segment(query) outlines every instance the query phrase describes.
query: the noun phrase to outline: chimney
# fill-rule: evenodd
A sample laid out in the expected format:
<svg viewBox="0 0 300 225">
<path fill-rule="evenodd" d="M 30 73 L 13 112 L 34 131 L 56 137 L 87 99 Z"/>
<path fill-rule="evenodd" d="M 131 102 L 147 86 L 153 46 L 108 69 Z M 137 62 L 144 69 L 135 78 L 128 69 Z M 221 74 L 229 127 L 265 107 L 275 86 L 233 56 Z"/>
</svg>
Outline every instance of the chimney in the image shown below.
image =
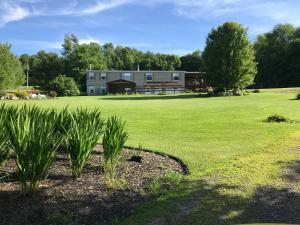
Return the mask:
<svg viewBox="0 0 300 225">
<path fill-rule="evenodd" d="M 140 71 L 139 64 L 137 64 L 137 71 Z"/>
</svg>

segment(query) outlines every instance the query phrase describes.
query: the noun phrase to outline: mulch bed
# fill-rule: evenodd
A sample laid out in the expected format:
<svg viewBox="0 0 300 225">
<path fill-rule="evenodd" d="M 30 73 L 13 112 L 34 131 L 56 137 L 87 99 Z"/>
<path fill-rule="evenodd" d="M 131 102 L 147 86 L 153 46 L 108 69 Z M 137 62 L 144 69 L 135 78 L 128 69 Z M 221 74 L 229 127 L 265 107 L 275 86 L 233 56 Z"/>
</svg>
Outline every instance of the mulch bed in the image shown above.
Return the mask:
<svg viewBox="0 0 300 225">
<path fill-rule="evenodd" d="M 39 191 L 30 196 L 20 196 L 15 164 L 13 159 L 9 160 L 2 169 L 8 172 L 9 176 L 0 180 L 0 225 L 33 225 L 66 224 L 82 225 L 110 224 L 112 220 L 121 219 L 135 212 L 134 208 L 153 198 L 153 194 L 149 188 L 149 183 L 154 179 L 164 178 L 171 171 L 175 171 L 184 175 L 185 169 L 181 163 L 167 156 L 148 152 L 138 152 L 134 150 L 124 149 L 122 160 L 118 173 L 118 178 L 126 182 L 125 188 L 117 190 L 109 188 L 106 184 L 107 179 L 99 162 L 102 161 L 103 154 L 103 150 L 101 146 L 97 146 L 96 151 L 92 156 L 85 168 L 81 177 L 74 181 L 71 176 L 69 164 L 66 154 L 60 153 L 57 157 L 51 169 L 48 179 L 40 183 Z M 133 156 L 142 157 L 142 162 L 129 161 Z"/>
</svg>

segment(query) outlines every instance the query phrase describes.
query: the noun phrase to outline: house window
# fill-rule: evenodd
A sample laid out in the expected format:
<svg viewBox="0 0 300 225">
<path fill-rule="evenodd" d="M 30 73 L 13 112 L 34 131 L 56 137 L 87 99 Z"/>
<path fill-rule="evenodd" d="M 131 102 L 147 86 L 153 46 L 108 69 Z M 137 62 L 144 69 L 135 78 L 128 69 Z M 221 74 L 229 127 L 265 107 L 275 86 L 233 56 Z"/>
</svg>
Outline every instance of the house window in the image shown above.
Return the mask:
<svg viewBox="0 0 300 225">
<path fill-rule="evenodd" d="M 122 78 L 125 80 L 133 80 L 132 73 L 128 72 L 126 72 L 122 74 Z"/>
<path fill-rule="evenodd" d="M 94 86 L 90 86 L 89 89 L 89 94 L 93 95 L 94 93 L 95 95 L 95 87 Z"/>
<path fill-rule="evenodd" d="M 95 80 L 95 73 L 93 72 L 89 72 L 89 80 Z"/>
<path fill-rule="evenodd" d="M 106 94 L 106 86 L 100 86 L 100 94 Z"/>
<path fill-rule="evenodd" d="M 172 79 L 177 81 L 180 80 L 180 74 L 178 73 L 173 73 L 172 75 Z"/>
<path fill-rule="evenodd" d="M 101 76 L 101 80 L 106 80 L 106 73 L 102 72 L 100 76 Z"/>
<path fill-rule="evenodd" d="M 146 81 L 153 81 L 153 73 L 146 73 Z"/>
</svg>

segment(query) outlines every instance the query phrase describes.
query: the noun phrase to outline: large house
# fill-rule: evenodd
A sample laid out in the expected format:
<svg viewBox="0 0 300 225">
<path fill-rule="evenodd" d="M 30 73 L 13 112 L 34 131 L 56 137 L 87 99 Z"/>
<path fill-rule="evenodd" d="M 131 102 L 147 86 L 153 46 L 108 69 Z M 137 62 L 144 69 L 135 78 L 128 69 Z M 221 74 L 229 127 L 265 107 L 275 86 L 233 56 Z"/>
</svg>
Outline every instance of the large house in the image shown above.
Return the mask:
<svg viewBox="0 0 300 225">
<path fill-rule="evenodd" d="M 89 70 L 87 77 L 87 95 L 100 95 L 108 93 L 134 93 L 155 94 L 164 92 L 165 93 L 180 93 L 185 91 L 185 71 L 115 71 L 113 70 L 109 71 Z"/>
</svg>

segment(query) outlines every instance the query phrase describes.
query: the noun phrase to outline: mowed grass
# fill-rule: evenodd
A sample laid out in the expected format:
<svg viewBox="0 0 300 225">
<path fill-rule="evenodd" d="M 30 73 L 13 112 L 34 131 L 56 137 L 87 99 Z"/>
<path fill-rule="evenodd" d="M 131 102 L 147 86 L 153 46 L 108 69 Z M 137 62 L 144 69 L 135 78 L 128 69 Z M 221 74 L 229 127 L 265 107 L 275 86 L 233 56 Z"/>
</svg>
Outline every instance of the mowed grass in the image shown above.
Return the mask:
<svg viewBox="0 0 300 225">
<path fill-rule="evenodd" d="M 140 145 L 144 148 L 164 152 L 180 158 L 190 169 L 190 174 L 184 187 L 164 195 L 149 205 L 139 208 L 135 214 L 120 224 L 144 224 L 158 217 L 164 216 L 170 220 L 176 213 L 181 211 L 180 206 L 174 207 L 178 202 L 187 202 L 196 193 L 209 196 L 192 203 L 191 210 L 187 210 L 181 217 L 182 224 L 224 224 L 259 222 L 249 216 L 241 216 L 245 210 L 253 192 L 259 185 L 275 185 L 280 187 L 285 185 L 284 181 L 278 178 L 282 166 L 298 157 L 296 153 L 289 150 L 291 147 L 299 145 L 300 141 L 300 101 L 293 100 L 298 89 L 291 91 L 277 89 L 272 91 L 268 90 L 262 93 L 239 97 L 201 98 L 193 94 L 158 96 L 149 95 L 125 96 L 118 96 L 68 97 L 46 100 L 6 101 L 7 104 L 20 104 L 25 103 L 36 104 L 42 107 L 52 107 L 61 109 L 67 105 L 71 110 L 78 106 L 90 108 L 100 107 L 104 116 L 117 115 L 127 121 L 127 127 L 129 134 L 127 145 L 136 147 Z M 299 123 L 265 123 L 266 117 L 277 113 Z M 224 186 L 213 189 L 213 193 L 202 192 L 207 185 L 204 180 Z M 235 203 L 236 207 L 224 210 L 224 207 L 231 201 Z M 227 188 L 232 185 L 239 188 Z M 222 217 L 226 213 L 226 217 Z"/>
</svg>

